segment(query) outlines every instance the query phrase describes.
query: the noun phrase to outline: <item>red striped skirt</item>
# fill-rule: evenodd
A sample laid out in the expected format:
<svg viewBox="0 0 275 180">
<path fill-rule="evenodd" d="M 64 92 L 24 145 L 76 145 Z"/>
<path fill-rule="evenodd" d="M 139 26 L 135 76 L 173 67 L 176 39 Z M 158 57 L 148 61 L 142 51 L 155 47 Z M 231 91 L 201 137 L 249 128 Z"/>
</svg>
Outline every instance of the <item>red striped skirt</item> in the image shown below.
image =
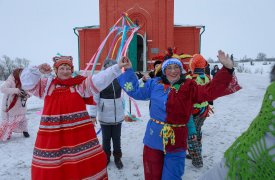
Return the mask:
<svg viewBox="0 0 275 180">
<path fill-rule="evenodd" d="M 77 93 L 71 93 L 69 89 L 65 88 L 54 90 L 51 96 L 46 96 L 44 104 L 43 114 L 42 116 L 33 154 L 32 167 L 32 179 L 38 179 L 40 180 L 45 179 L 49 180 L 60 179 L 70 179 L 74 180 L 83 179 L 108 179 L 106 166 L 107 162 L 106 156 L 98 140 L 91 120 L 87 112 L 85 103 L 81 96 Z"/>
</svg>

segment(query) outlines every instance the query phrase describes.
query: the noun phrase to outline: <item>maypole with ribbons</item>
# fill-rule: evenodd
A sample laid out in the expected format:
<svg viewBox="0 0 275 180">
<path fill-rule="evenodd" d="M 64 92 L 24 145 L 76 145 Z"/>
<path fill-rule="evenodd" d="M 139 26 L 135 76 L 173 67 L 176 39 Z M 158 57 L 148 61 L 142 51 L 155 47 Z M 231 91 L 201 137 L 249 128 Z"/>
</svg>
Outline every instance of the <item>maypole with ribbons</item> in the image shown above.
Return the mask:
<svg viewBox="0 0 275 180">
<path fill-rule="evenodd" d="M 104 58 L 104 62 L 107 59 L 114 59 L 118 62 L 121 58 L 122 56 L 126 56 L 127 55 L 127 51 L 131 41 L 133 38 L 135 33 L 138 31 L 139 27 L 131 21 L 132 20 L 128 17 L 127 13 L 123 13 L 122 15 L 112 27 L 111 27 L 109 32 L 105 38 L 100 45 L 95 53 L 87 64 L 83 72 L 83 76 L 87 74 L 88 69 L 91 69 L 91 74 L 93 75 L 99 60 L 101 56 L 102 52 L 105 47 L 107 41 L 111 41 L 110 46 L 108 50 L 107 56 Z M 131 119 L 132 121 L 140 119 L 136 117 L 141 117 L 141 116 L 137 103 L 130 97 L 129 96 L 129 101 L 130 111 L 127 112 L 129 119 L 127 120 Z M 136 110 L 137 116 L 131 114 L 131 102 L 133 103 Z M 126 103 L 125 98 L 123 99 L 124 109 L 126 108 Z M 124 98 L 127 94 L 123 92 L 123 96 Z M 103 65 L 102 64 L 101 70 L 103 69 Z M 113 39 L 110 38 L 113 37 Z"/>
<path fill-rule="evenodd" d="M 127 13 L 123 13 L 122 15 L 110 30 L 109 32 L 105 38 L 102 42 L 97 50 L 88 63 L 87 63 L 83 73 L 84 75 L 91 67 L 91 74 L 94 74 L 95 68 L 96 70 L 96 65 L 98 62 L 105 46 L 107 41 L 110 40 L 111 35 L 114 35 L 111 45 L 108 51 L 108 53 L 105 59 L 106 59 L 110 58 L 110 54 L 112 59 L 116 59 L 117 62 L 121 57 L 122 56 L 126 56 L 129 45 L 135 33 L 138 31 L 139 27 L 131 21 L 132 20 L 128 17 Z M 120 45 L 118 50 L 116 56 L 115 55 L 119 41 Z"/>
</svg>

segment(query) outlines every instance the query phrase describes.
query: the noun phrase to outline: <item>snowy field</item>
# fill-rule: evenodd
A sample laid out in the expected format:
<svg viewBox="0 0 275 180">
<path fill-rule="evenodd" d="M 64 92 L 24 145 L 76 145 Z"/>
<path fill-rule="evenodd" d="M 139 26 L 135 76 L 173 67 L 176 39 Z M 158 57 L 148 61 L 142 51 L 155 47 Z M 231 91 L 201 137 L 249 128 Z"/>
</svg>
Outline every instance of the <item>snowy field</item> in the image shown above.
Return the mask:
<svg viewBox="0 0 275 180">
<path fill-rule="evenodd" d="M 182 179 L 195 180 L 201 176 L 217 162 L 219 162 L 224 152 L 241 133 L 246 130 L 250 123 L 259 111 L 265 90 L 269 83 L 269 74 L 272 64 L 264 65 L 257 63 L 253 66 L 248 63 L 242 65 L 250 69 L 250 73 L 236 73 L 239 82 L 243 89 L 232 95 L 220 98 L 214 102 L 214 109 L 215 113 L 207 119 L 203 128 L 203 147 L 204 167 L 200 169 L 193 168 L 190 160 L 186 160 L 185 173 Z M 0 180 L 26 180 L 30 179 L 32 154 L 37 131 L 38 130 L 40 117 L 37 113 L 43 106 L 43 102 L 37 98 L 31 97 L 27 104 L 28 108 L 27 117 L 29 121 L 29 128 L 30 138 L 24 138 L 22 134 L 13 134 L 11 140 L 4 142 L 0 142 Z M 114 180 L 140 180 L 144 179 L 142 157 L 143 145 L 142 141 L 147 121 L 149 119 L 148 106 L 149 103 L 144 101 L 137 101 L 142 115 L 142 121 L 131 123 L 124 122 L 122 128 L 122 147 L 123 155 L 122 160 L 125 167 L 121 170 L 117 170 L 112 158 L 108 168 L 109 179 Z M 262 69 L 261 73 L 258 73 L 257 69 Z M 0 94 L 0 98 L 2 101 L 2 94 Z M 101 142 L 101 133 L 99 136 Z M 99 125 L 95 128 L 98 129 Z"/>
</svg>

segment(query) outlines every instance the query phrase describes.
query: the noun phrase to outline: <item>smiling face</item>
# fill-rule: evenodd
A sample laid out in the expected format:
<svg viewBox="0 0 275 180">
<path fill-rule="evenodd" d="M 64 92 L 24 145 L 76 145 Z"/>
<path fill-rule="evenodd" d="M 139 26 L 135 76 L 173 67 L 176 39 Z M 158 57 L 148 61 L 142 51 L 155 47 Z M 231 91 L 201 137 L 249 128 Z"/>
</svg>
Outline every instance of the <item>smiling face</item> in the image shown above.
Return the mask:
<svg viewBox="0 0 275 180">
<path fill-rule="evenodd" d="M 66 64 L 61 64 L 63 65 L 60 65 L 56 71 L 56 74 L 59 79 L 64 80 L 71 78 L 72 74 L 72 67 L 70 67 L 70 66 Z"/>
<path fill-rule="evenodd" d="M 176 64 L 172 64 L 168 65 L 165 69 L 165 74 L 169 82 L 172 84 L 179 80 L 180 79 L 181 71 L 180 67 Z"/>
</svg>

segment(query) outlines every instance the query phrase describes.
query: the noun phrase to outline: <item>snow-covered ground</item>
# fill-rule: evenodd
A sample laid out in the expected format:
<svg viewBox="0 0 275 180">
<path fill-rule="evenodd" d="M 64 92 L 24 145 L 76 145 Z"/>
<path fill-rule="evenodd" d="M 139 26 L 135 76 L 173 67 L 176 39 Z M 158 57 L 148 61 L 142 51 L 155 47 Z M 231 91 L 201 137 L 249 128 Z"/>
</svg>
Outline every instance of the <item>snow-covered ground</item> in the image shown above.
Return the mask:
<svg viewBox="0 0 275 180">
<path fill-rule="evenodd" d="M 260 63 L 254 66 L 250 66 L 254 69 L 263 68 L 263 73 L 256 73 L 252 69 L 250 73 L 236 73 L 240 84 L 243 89 L 236 93 L 219 99 L 214 102 L 215 113 L 207 119 L 203 127 L 203 145 L 204 167 L 200 169 L 193 168 L 190 160 L 186 160 L 185 172 L 183 179 L 193 180 L 197 179 L 201 176 L 217 162 L 220 160 L 224 152 L 241 133 L 246 130 L 250 123 L 257 114 L 261 106 L 263 96 L 266 88 L 269 84 L 269 73 L 272 64 L 263 66 Z M 29 121 L 29 128 L 30 138 L 24 138 L 22 134 L 13 134 L 11 140 L 4 142 L 0 142 L 0 179 L 6 180 L 31 179 L 30 172 L 32 153 L 39 124 L 40 117 L 37 113 L 43 106 L 43 101 L 32 96 L 28 102 L 28 108 L 27 117 Z M 147 121 L 149 119 L 148 108 L 148 102 L 142 101 L 137 101 L 142 115 L 142 121 L 131 123 L 124 122 L 122 128 L 122 147 L 124 168 L 118 171 L 113 161 L 109 164 L 108 169 L 109 179 L 114 180 L 140 180 L 144 179 L 142 157 L 143 145 L 142 141 Z M 0 99 L 2 99 L 2 94 L 0 94 Z M 99 136 L 101 142 L 101 133 Z M 248 68 L 249 64 L 245 64 Z M 98 129 L 99 125 L 95 128 Z"/>
</svg>

